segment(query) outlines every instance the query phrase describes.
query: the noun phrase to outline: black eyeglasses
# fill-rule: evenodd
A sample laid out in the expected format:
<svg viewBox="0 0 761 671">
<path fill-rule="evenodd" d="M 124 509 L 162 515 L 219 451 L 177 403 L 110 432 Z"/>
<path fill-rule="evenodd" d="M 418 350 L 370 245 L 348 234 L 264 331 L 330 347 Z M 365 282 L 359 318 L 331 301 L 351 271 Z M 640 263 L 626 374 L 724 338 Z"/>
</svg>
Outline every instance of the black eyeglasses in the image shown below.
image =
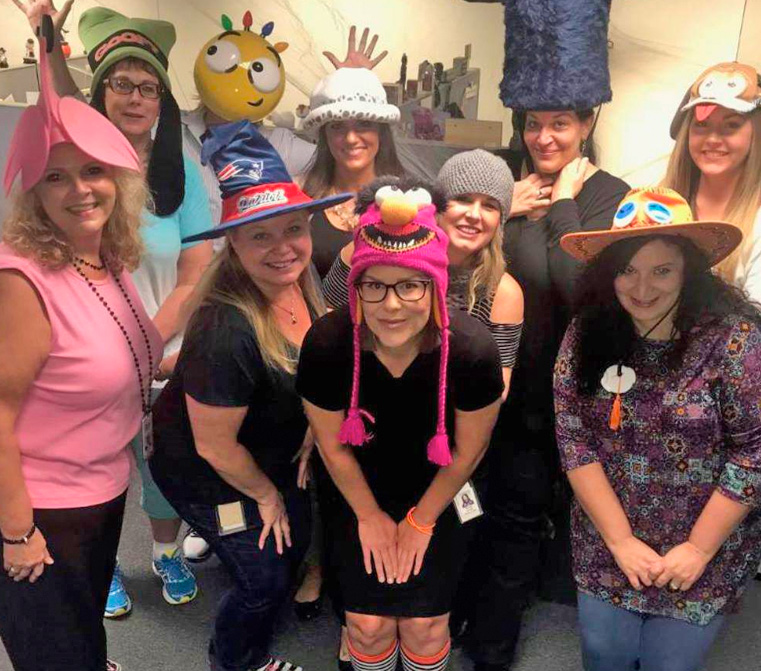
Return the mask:
<svg viewBox="0 0 761 671">
<path fill-rule="evenodd" d="M 160 83 L 146 82 L 137 85 L 127 78 L 109 78 L 104 81 L 114 93 L 121 95 L 131 95 L 133 91 L 137 88 L 141 96 L 146 99 L 154 100 L 160 98 L 163 91 L 163 87 Z"/>
<path fill-rule="evenodd" d="M 389 289 L 393 289 L 394 292 L 401 301 L 408 302 L 416 302 L 422 299 L 425 295 L 427 288 L 433 281 L 425 278 L 425 280 L 405 280 L 392 284 L 387 284 L 375 281 L 363 281 L 356 284 L 359 295 L 362 300 L 369 303 L 381 303 L 386 299 Z"/>
</svg>

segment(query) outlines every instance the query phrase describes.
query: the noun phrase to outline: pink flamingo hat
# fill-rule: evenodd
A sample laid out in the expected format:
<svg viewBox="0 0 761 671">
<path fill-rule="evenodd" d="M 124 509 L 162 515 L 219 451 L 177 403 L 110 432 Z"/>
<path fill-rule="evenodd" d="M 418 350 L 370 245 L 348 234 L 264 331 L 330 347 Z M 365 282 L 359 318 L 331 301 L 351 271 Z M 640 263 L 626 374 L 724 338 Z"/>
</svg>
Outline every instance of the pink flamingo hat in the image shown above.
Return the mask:
<svg viewBox="0 0 761 671">
<path fill-rule="evenodd" d="M 51 17 L 44 15 L 40 28 L 40 96 L 37 104 L 26 108 L 17 125 L 11 142 L 4 175 L 4 187 L 7 196 L 17 175 L 21 172 L 21 187 L 24 192 L 30 190 L 41 178 L 47 165 L 51 147 L 61 143 L 71 143 L 95 160 L 114 167 L 140 171 L 140 164 L 136 152 L 125 136 L 104 116 L 83 102 L 72 97 L 59 97 L 53 89 L 48 58 L 48 46 L 52 44 L 53 27 Z"/>
</svg>

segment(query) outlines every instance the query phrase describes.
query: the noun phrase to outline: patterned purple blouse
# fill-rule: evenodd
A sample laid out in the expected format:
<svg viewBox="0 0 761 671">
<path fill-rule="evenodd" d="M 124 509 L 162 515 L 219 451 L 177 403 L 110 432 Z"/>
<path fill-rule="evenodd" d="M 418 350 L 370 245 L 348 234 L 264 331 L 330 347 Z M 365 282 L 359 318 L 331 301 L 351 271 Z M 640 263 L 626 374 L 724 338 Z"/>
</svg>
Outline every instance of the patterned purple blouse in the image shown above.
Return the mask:
<svg viewBox="0 0 761 671">
<path fill-rule="evenodd" d="M 757 506 L 761 500 L 761 332 L 758 325 L 733 316 L 693 329 L 680 371 L 670 373 L 663 364 L 670 342 L 640 340 L 627 364 L 637 372 L 636 384 L 622 396 L 621 428 L 615 433 L 608 424 L 614 396 L 600 387 L 593 398 L 578 395 L 574 353 L 579 345 L 576 321 L 569 326 L 556 362 L 555 375 L 556 434 L 565 471 L 599 461 L 624 509 L 636 536 L 662 555 L 687 540 L 692 528 L 715 488 L 733 500 L 755 508 L 732 534 L 689 591 L 674 593 L 653 587 L 634 590 L 616 563 L 596 529 L 576 501 L 573 505 L 572 536 L 575 578 L 580 591 L 631 611 L 671 617 L 704 626 L 717 614 L 730 611 L 741 596 L 748 577 L 757 570 L 761 553 L 761 515 Z"/>
</svg>

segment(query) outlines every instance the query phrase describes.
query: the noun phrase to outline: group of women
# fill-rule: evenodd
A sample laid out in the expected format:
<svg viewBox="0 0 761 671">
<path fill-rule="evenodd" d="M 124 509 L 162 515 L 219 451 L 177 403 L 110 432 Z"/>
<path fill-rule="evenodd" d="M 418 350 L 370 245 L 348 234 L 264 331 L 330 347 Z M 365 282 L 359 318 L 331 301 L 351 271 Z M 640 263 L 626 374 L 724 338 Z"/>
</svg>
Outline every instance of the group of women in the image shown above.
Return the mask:
<svg viewBox="0 0 761 671">
<path fill-rule="evenodd" d="M 480 671 L 505 671 L 512 663 L 523 610 L 541 578 L 548 537 L 561 532 L 572 490 L 570 533 L 585 670 L 696 670 L 761 557 L 758 493 L 761 483 L 761 344 L 760 285 L 761 132 L 757 73 L 743 65 L 748 101 L 701 85 L 733 64 L 722 64 L 701 75 L 673 120 L 676 143 L 663 186 L 636 190 L 595 166 L 593 109 L 523 110 L 519 116 L 524 155 L 518 182 L 502 160 L 483 150 L 464 151 L 445 162 L 434 185 L 407 175 L 396 154 L 391 126 L 398 117 L 369 68 L 341 68 L 320 83 L 307 122 L 318 143 L 302 185 L 282 181 L 285 166 L 264 137 L 259 145 L 266 169 L 213 227 L 200 169 L 181 153 L 182 125 L 166 71 L 175 32 L 163 21 L 131 20 L 99 7 L 82 16 L 83 42 L 108 43 L 109 32 L 136 31 L 155 48 L 116 47 L 94 67 L 92 108 L 63 94 L 74 93 L 56 44 L 70 1 L 57 13 L 48 0 L 18 1 L 41 38 L 41 100 L 20 121 L 8 158 L 5 186 L 20 178 L 0 249 L 0 426 L 0 526 L 4 572 L 0 576 L 0 637 L 18 671 L 120 668 L 107 658 L 102 617 L 130 610 L 115 559 L 129 478 L 130 444 L 142 472 L 143 502 L 154 532 L 153 565 L 168 604 L 187 603 L 198 589 L 176 539 L 183 518 L 230 572 L 232 586 L 219 605 L 209 646 L 210 668 L 221 671 L 279 671 L 302 668 L 271 654 L 275 615 L 287 598 L 309 545 L 318 542 L 310 573 L 317 598 L 321 573 L 346 630 L 338 666 L 364 671 L 432 671 L 447 668 L 454 628 Z M 322 536 L 315 541 L 306 477 L 313 470 Z M 371 67 L 372 45 L 352 59 Z M 225 243 L 212 259 L 211 238 Z M 47 646 L 33 644 L 45 630 Z"/>
</svg>

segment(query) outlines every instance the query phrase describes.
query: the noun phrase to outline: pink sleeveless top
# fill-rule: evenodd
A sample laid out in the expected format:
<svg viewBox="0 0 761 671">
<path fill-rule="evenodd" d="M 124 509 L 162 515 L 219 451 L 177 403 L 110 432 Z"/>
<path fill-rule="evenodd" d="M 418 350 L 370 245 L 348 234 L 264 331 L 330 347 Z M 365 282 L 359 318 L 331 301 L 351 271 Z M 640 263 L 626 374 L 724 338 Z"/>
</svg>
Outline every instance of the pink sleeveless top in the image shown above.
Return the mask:
<svg viewBox="0 0 761 671">
<path fill-rule="evenodd" d="M 0 244 L 0 269 L 14 269 L 22 273 L 36 289 L 43 302 L 51 327 L 50 353 L 24 399 L 16 425 L 23 475 L 34 508 L 74 508 L 100 504 L 119 496 L 128 486 L 130 471 L 128 444 L 140 428 L 142 409 L 134 361 L 125 337 L 104 306 L 82 277 L 71 266 L 58 270 L 45 269 L 32 260 L 19 256 L 5 244 Z M 125 328 L 138 355 L 144 384 L 148 368 L 148 355 L 145 341 L 134 316 L 113 278 L 93 283 Z M 150 340 L 154 366 L 158 365 L 163 347 L 160 335 L 147 316 L 129 275 L 123 272 L 119 278 L 131 301 Z"/>
</svg>

